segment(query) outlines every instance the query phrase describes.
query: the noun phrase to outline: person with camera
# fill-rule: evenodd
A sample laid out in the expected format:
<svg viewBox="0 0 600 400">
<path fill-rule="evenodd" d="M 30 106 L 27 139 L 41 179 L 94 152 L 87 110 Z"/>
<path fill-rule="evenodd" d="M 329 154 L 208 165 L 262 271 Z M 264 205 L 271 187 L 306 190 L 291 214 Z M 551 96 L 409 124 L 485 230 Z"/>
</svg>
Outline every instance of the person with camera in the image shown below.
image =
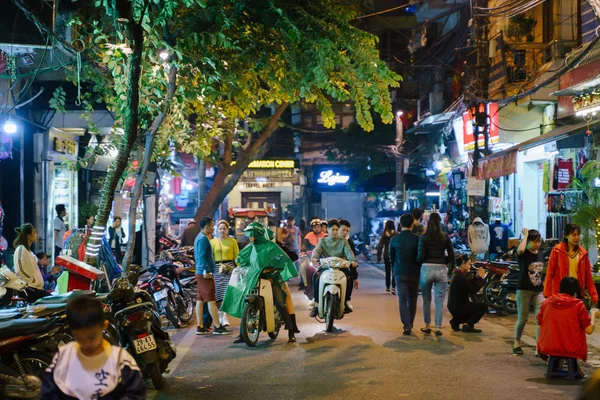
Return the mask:
<svg viewBox="0 0 600 400">
<path fill-rule="evenodd" d="M 482 268 L 478 268 L 476 274 L 473 278 L 469 278 L 468 274 L 471 268 L 471 260 L 468 254 L 461 254 L 455 262 L 459 265 L 453 273 L 450 284 L 448 303 L 448 308 L 453 318 L 449 321 L 453 331 L 460 331 L 462 325 L 462 332 L 475 333 L 481 333 L 482 331 L 474 327 L 486 313 L 488 309 L 486 304 L 471 301 L 471 296 L 477 293 L 484 284 L 485 270 Z"/>
</svg>

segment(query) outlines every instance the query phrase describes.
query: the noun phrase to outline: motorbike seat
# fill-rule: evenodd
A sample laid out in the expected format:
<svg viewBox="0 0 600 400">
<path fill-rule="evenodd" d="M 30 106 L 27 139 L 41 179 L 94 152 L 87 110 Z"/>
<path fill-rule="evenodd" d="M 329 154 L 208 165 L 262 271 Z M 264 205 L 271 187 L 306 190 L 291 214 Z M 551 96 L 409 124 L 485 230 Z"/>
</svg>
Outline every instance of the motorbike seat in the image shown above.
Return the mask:
<svg viewBox="0 0 600 400">
<path fill-rule="evenodd" d="M 64 312 L 66 309 L 66 303 L 58 303 L 54 304 L 45 304 L 37 310 L 34 310 L 33 315 L 39 318 L 43 318 Z"/>
<path fill-rule="evenodd" d="M 3 339 L 12 337 L 25 335 L 45 330 L 50 321 L 45 319 L 18 319 L 4 322 L 0 322 L 0 339 Z"/>
<path fill-rule="evenodd" d="M 57 295 L 49 296 L 37 300 L 34 304 L 38 305 L 41 304 L 52 304 L 67 303 L 70 299 L 81 296 L 94 296 L 96 291 L 88 290 L 76 290 L 61 295 Z"/>
</svg>

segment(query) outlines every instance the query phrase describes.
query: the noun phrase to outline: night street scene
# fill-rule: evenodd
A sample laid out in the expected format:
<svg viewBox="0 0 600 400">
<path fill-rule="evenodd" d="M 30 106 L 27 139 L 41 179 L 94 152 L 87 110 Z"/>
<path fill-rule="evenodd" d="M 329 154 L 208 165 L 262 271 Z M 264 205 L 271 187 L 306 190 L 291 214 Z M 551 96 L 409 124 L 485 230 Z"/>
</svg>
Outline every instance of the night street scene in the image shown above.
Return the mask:
<svg viewBox="0 0 600 400">
<path fill-rule="evenodd" d="M 88 400 L 195 399 L 457 399 L 600 400 L 600 168 L 600 0 L 0 0 L 0 399 Z"/>
</svg>

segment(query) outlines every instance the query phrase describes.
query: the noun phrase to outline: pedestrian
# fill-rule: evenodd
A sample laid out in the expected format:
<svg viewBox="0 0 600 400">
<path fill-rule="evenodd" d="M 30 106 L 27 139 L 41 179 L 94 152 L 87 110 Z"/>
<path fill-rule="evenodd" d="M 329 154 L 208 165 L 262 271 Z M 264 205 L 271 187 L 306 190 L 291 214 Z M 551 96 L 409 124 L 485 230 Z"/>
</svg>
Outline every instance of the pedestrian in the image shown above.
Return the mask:
<svg viewBox="0 0 600 400">
<path fill-rule="evenodd" d="M 380 238 L 377 248 L 377 263 L 380 263 L 383 255 L 383 259 L 385 267 L 385 283 L 386 287 L 385 292 L 390 294 L 390 283 L 391 285 L 391 293 L 396 296 L 396 282 L 392 272 L 392 266 L 389 254 L 390 241 L 397 233 L 395 229 L 395 224 L 393 220 L 386 220 L 384 230 Z"/>
<path fill-rule="evenodd" d="M 122 246 L 126 236 L 124 230 L 122 226 L 122 220 L 120 216 L 115 216 L 113 222 L 113 226 L 109 228 L 109 243 L 112 250 L 116 258 L 118 263 L 121 264 L 123 259 Z"/>
<path fill-rule="evenodd" d="M 544 359 L 549 356 L 580 359 L 586 361 L 588 352 L 587 347 L 586 334 L 591 336 L 595 327 L 595 318 L 600 317 L 600 311 L 596 310 L 589 314 L 583 301 L 576 298 L 581 290 L 578 280 L 570 276 L 565 276 L 559 284 L 559 293 L 552 296 L 542 303 L 537 319 L 540 329 L 540 335 L 537 344 L 537 351 Z M 585 377 L 582 368 L 578 365 L 580 378 Z"/>
<path fill-rule="evenodd" d="M 44 286 L 44 281 L 37 263 L 37 258 L 31 250 L 31 246 L 37 242 L 38 238 L 36 230 L 31 223 L 27 223 L 16 229 L 17 237 L 13 243 L 15 250 L 13 257 L 14 263 L 15 273 L 28 284 L 25 290 L 27 300 L 32 303 L 41 298 L 49 295 L 49 293 L 43 290 Z"/>
<path fill-rule="evenodd" d="M 301 232 L 298 226 L 295 225 L 295 219 L 291 214 L 287 219 L 287 223 L 285 227 L 280 230 L 278 239 L 288 250 L 293 252 L 297 255 L 301 254 L 300 253 L 301 241 Z M 293 262 L 298 272 L 300 268 L 300 264 L 298 260 Z"/>
<path fill-rule="evenodd" d="M 522 355 L 521 338 L 530 313 L 530 309 L 533 308 L 534 316 L 538 315 L 543 299 L 543 285 L 542 274 L 544 267 L 544 256 L 539 250 L 541 243 L 541 234 L 536 230 L 522 229 L 523 237 L 517 249 L 517 256 L 519 263 L 519 274 L 516 298 L 518 317 L 515 327 L 515 336 L 513 348 L 513 355 Z M 539 327 L 536 320 L 536 341 L 539 336 Z"/>
<path fill-rule="evenodd" d="M 419 236 L 423 234 L 425 232 L 425 228 L 423 224 L 422 223 L 423 211 L 419 208 L 414 208 L 411 212 L 415 220 L 415 221 L 413 229 L 413 233 Z"/>
<path fill-rule="evenodd" d="M 135 360 L 128 351 L 116 345 L 113 345 L 103 338 L 103 330 L 108 327 L 108 321 L 105 317 L 102 302 L 94 298 L 86 297 L 76 297 L 69 301 L 66 308 L 66 319 L 74 340 L 59 347 L 58 351 L 43 376 L 41 400 L 66 399 L 117 399 L 142 400 L 146 398 L 146 386 L 141 372 Z"/>
<path fill-rule="evenodd" d="M 472 296 L 478 292 L 484 284 L 485 270 L 479 267 L 475 276 L 471 280 L 467 275 L 471 268 L 471 260 L 469 255 L 465 254 L 461 254 L 456 261 L 457 267 L 453 272 L 450 284 L 448 299 L 448 309 L 453 318 L 449 321 L 453 331 L 461 331 L 460 325 L 462 325 L 462 332 L 477 333 L 481 333 L 481 329 L 477 329 L 473 326 L 478 323 L 488 310 L 487 304 L 472 301 Z"/>
<path fill-rule="evenodd" d="M 197 296 L 196 313 L 198 324 L 196 335 L 205 335 L 210 333 L 209 329 L 203 325 L 202 318 L 203 307 L 205 302 L 208 303 L 208 308 L 214 323 L 219 320 L 218 309 L 216 305 L 216 290 L 214 278 L 216 267 L 209 238 L 214 228 L 214 220 L 209 217 L 203 217 L 200 222 L 200 231 L 194 243 L 194 257 L 196 265 Z M 221 325 L 217 326 L 216 324 L 212 334 L 219 335 L 227 335 L 233 333 Z"/>
<path fill-rule="evenodd" d="M 85 223 L 84 228 L 86 228 L 90 230 L 93 228 L 95 220 L 95 216 L 91 214 L 87 214 L 85 218 Z"/>
<path fill-rule="evenodd" d="M 231 276 L 232 271 L 236 268 L 235 261 L 239 252 L 239 248 L 236 240 L 228 236 L 230 226 L 227 221 L 222 220 L 217 223 L 217 229 L 218 237 L 210 240 L 210 244 L 212 248 L 213 256 L 218 268 L 214 276 L 216 291 L 216 296 L 217 307 L 220 307 L 225 295 Z M 229 326 L 230 324 L 226 313 L 222 311 L 218 312 L 220 324 L 223 326 Z"/>
<path fill-rule="evenodd" d="M 66 227 L 64 219 L 67 215 L 66 208 L 64 204 L 59 204 L 55 206 L 56 216 L 53 223 L 54 229 L 54 258 L 58 257 L 62 251 L 64 244 L 64 238 L 66 231 Z"/>
<path fill-rule="evenodd" d="M 322 220 L 321 223 L 321 231 L 323 232 L 324 236 L 327 236 L 328 234 L 328 221 Z"/>
<path fill-rule="evenodd" d="M 399 310 L 400 316 L 403 326 L 403 335 L 410 335 L 412 330 L 416 313 L 418 294 L 420 273 L 421 265 L 417 262 L 419 238 L 413 231 L 415 220 L 412 214 L 405 214 L 401 216 L 399 225 L 400 233 L 391 238 L 389 248 L 389 255 L 398 289 Z"/>
<path fill-rule="evenodd" d="M 189 246 L 193 246 L 194 242 L 200 231 L 200 227 L 199 226 L 194 219 L 189 221 L 187 226 L 182 233 L 180 237 L 180 247 Z"/>
<path fill-rule="evenodd" d="M 579 245 L 581 229 L 578 225 L 570 223 L 565 228 L 563 241 L 553 248 L 549 258 L 543 292 L 544 297 L 547 298 L 559 293 L 560 283 L 564 277 L 569 276 L 576 278 L 579 282 L 580 289 L 579 298 L 587 302 L 586 306 L 590 308 L 598 302 L 598 294 L 594 284 L 591 272 L 591 266 L 588 253 L 583 247 Z M 586 297 L 586 291 L 588 292 L 589 298 Z"/>
<path fill-rule="evenodd" d="M 444 234 L 441 228 L 441 218 L 439 213 L 432 213 L 429 218 L 426 231 L 419 239 L 418 256 L 418 262 L 421 266 L 420 284 L 423 298 L 423 311 L 425 327 L 420 330 L 427 334 L 431 334 L 431 312 L 432 286 L 435 294 L 434 300 L 435 304 L 435 321 L 434 330 L 437 337 L 442 335 L 442 325 L 444 301 L 448 282 L 448 274 L 447 265 L 450 260 L 454 261 L 454 252 L 452 243 L 448 235 Z"/>
</svg>

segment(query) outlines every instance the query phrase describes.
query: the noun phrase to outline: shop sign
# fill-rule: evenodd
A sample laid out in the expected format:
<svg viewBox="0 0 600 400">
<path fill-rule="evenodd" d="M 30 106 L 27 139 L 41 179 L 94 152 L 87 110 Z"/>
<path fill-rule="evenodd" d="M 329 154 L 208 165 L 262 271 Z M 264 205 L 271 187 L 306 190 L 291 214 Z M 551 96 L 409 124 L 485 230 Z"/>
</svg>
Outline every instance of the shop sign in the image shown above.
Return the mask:
<svg viewBox="0 0 600 400">
<path fill-rule="evenodd" d="M 559 90 L 564 90 L 593 79 L 600 75 L 600 60 L 598 60 L 574 69 L 561 76 L 559 79 Z M 573 100 L 572 96 L 559 96 L 557 116 L 559 118 L 563 118 L 571 115 L 575 113 Z"/>
<path fill-rule="evenodd" d="M 295 169 L 295 159 L 276 159 L 274 160 L 255 160 L 251 162 L 248 166 L 248 168 L 253 169 Z"/>
<path fill-rule="evenodd" d="M 517 151 L 513 151 L 496 157 L 492 156 L 480 159 L 478 162 L 478 175 L 476 179 L 483 180 L 505 176 L 516 172 L 516 167 Z"/>
<path fill-rule="evenodd" d="M 266 188 L 273 188 L 275 187 L 275 183 L 271 182 L 248 182 L 250 183 L 245 183 L 245 187 L 248 188 L 261 188 L 259 189 Z"/>
<path fill-rule="evenodd" d="M 294 182 L 298 180 L 298 174 L 295 174 L 293 169 L 258 169 L 254 170 L 246 170 L 241 178 L 241 182 L 256 182 L 263 181 L 286 182 Z"/>
<path fill-rule="evenodd" d="M 498 103 L 488 103 L 487 106 L 489 140 L 489 144 L 494 144 L 499 142 L 498 115 Z M 463 113 L 463 144 L 465 152 L 474 150 L 475 145 L 474 126 L 473 122 L 474 119 L 469 112 Z M 480 133 L 478 137 L 478 142 L 479 148 L 483 148 L 485 140 L 484 135 Z"/>
<path fill-rule="evenodd" d="M 474 177 L 469 176 L 467 183 L 466 191 L 468 196 L 485 196 L 485 181 L 483 180 L 479 180 Z"/>
<path fill-rule="evenodd" d="M 318 184 L 332 187 L 333 186 L 339 186 L 346 185 L 350 179 L 350 175 L 341 174 L 330 169 L 326 170 L 322 170 L 319 174 L 317 181 Z"/>
<path fill-rule="evenodd" d="M 54 151 L 64 154 L 75 156 L 77 155 L 77 142 L 71 139 L 67 139 L 56 137 L 54 139 Z"/>
</svg>

